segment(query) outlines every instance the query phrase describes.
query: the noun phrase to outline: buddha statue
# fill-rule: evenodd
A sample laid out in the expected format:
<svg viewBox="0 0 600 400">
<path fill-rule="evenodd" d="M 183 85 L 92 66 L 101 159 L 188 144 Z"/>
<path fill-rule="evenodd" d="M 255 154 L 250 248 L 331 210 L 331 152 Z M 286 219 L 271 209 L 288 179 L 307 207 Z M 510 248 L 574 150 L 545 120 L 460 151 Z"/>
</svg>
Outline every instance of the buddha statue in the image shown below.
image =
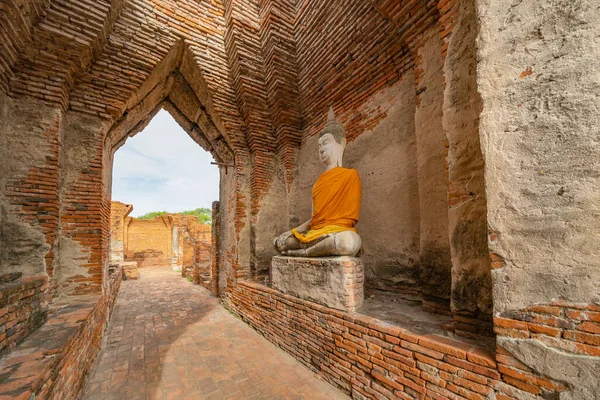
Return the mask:
<svg viewBox="0 0 600 400">
<path fill-rule="evenodd" d="M 274 240 L 274 245 L 277 251 L 283 255 L 301 257 L 348 256 L 354 256 L 361 250 L 361 239 L 355 228 L 359 218 L 361 198 L 361 186 L 359 174 L 356 170 L 342 167 L 342 160 L 346 142 L 346 136 L 343 126 L 335 120 L 333 109 L 330 108 L 327 122 L 318 139 L 319 158 L 326 168 L 312 188 L 312 218 L 300 225 L 282 234 Z"/>
</svg>

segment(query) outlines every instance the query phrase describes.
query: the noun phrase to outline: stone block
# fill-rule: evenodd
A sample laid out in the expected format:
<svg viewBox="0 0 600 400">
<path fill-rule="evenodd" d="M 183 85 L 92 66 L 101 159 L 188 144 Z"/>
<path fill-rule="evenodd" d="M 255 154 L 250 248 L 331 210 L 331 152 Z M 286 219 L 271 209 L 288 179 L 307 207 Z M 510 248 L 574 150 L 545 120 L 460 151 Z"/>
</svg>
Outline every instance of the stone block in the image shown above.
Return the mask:
<svg viewBox="0 0 600 400">
<path fill-rule="evenodd" d="M 123 276 L 125 280 L 130 279 L 137 279 L 139 278 L 138 269 L 138 263 L 136 262 L 124 262 L 122 263 L 121 263 L 123 270 Z"/>
<path fill-rule="evenodd" d="M 312 301 L 336 309 L 348 312 L 354 312 L 362 306 L 364 299 L 364 273 L 362 259 L 350 257 L 334 257 L 312 258 L 274 256 L 271 263 L 271 281 L 272 287 L 282 292 L 302 299 Z"/>
</svg>

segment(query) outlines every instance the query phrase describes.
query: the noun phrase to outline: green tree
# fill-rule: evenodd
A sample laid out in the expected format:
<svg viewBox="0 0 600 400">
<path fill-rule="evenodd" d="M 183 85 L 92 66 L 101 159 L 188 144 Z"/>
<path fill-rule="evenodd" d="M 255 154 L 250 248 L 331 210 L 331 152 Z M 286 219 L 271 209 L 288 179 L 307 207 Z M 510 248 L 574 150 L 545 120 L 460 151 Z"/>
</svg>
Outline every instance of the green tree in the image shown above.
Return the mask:
<svg viewBox="0 0 600 400">
<path fill-rule="evenodd" d="M 137 218 L 144 220 L 151 219 L 162 215 L 171 214 L 177 214 L 192 215 L 196 217 L 201 224 L 212 224 L 212 210 L 208 208 L 198 208 L 193 210 L 188 210 L 180 212 L 172 213 L 165 211 L 159 211 L 149 212 Z"/>
<path fill-rule="evenodd" d="M 191 215 L 193 215 L 197 217 L 198 221 L 202 224 L 211 224 L 212 222 L 212 210 L 208 208 L 197 208 L 197 209 L 180 212 L 180 214 Z"/>
<path fill-rule="evenodd" d="M 145 220 L 154 218 L 159 216 L 169 214 L 165 211 L 156 211 L 152 212 L 149 212 L 141 216 L 137 217 L 139 219 Z"/>
</svg>

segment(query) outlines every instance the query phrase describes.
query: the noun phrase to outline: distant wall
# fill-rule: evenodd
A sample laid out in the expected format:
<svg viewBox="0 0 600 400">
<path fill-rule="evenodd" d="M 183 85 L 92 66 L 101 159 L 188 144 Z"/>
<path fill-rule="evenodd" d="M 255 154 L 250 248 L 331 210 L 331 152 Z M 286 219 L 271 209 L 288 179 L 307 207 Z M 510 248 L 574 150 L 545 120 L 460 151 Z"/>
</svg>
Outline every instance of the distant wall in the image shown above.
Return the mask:
<svg viewBox="0 0 600 400">
<path fill-rule="evenodd" d="M 188 271 L 191 278 L 193 268 L 195 264 L 203 261 L 207 261 L 211 258 L 209 254 L 205 254 L 208 248 L 208 253 L 210 253 L 211 232 L 211 225 L 204 224 L 200 224 L 195 216 L 179 214 L 169 214 L 168 217 L 172 226 L 172 235 L 177 235 L 177 237 L 172 236 L 173 248 L 173 253 L 172 266 L 179 268 L 183 271 L 183 275 L 189 275 L 185 272 Z"/>
<path fill-rule="evenodd" d="M 148 266 L 171 266 L 182 270 L 183 274 L 191 276 L 193 268 L 196 263 L 204 263 L 207 269 L 210 261 L 211 225 L 200 224 L 195 216 L 179 214 L 167 214 L 151 219 L 143 220 L 127 216 L 133 210 L 133 206 L 119 202 L 113 201 L 111 205 L 111 238 L 110 242 L 111 256 L 111 262 L 116 263 L 124 261 L 137 261 L 139 267 Z"/>
<path fill-rule="evenodd" d="M 167 218 L 161 216 L 153 219 L 145 220 L 141 220 L 133 218 L 128 218 L 127 223 L 127 236 L 124 253 L 126 261 L 137 261 L 139 267 L 152 266 L 171 266 L 172 260 L 172 226 Z"/>
</svg>

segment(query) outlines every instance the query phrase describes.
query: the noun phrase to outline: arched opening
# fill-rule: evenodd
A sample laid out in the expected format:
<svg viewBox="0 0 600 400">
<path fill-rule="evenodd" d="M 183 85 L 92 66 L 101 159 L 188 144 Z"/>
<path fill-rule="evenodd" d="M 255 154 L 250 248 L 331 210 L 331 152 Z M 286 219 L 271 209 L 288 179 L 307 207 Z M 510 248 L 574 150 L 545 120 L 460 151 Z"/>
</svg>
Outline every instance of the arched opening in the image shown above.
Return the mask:
<svg viewBox="0 0 600 400">
<path fill-rule="evenodd" d="M 122 264 L 128 267 L 170 267 L 196 283 L 212 287 L 213 276 L 211 265 L 212 204 L 219 199 L 219 172 L 212 156 L 196 144 L 165 109 L 159 111 L 143 130 L 133 137 L 127 137 L 125 142 L 113 153 L 111 215 L 110 260 L 112 264 Z"/>
<path fill-rule="evenodd" d="M 225 136 L 225 125 L 215 108 L 210 90 L 196 61 L 193 53 L 184 41 L 177 41 L 139 88 L 127 101 L 124 108 L 106 134 L 103 143 L 105 152 L 104 167 L 106 171 L 113 171 L 116 152 L 125 145 L 128 140 L 147 128 L 156 116 L 159 122 L 164 119 L 170 121 L 171 129 L 182 131 L 188 135 L 179 135 L 185 144 L 181 143 L 181 153 L 199 145 L 204 150 L 205 164 L 212 162 L 221 167 L 221 180 L 218 185 L 220 191 L 223 181 L 223 171 L 227 175 L 234 163 L 234 151 Z M 204 283 L 216 295 L 218 291 L 218 264 L 221 257 L 218 238 L 211 239 L 219 229 L 219 206 L 217 200 L 218 196 L 213 194 L 213 202 L 206 201 L 202 207 L 194 207 L 190 204 L 190 210 L 201 209 L 206 218 L 209 214 L 212 222 L 209 230 L 207 226 L 194 230 L 190 237 L 190 230 L 182 227 L 180 217 L 162 215 L 156 220 L 144 223 L 162 224 L 161 229 L 168 231 L 169 240 L 160 253 L 162 255 L 149 263 L 157 262 L 164 265 L 168 258 L 174 270 L 181 270 L 183 275 L 187 275 L 197 283 Z M 123 216 L 124 231 L 129 232 L 127 226 L 132 224 L 131 217 Z M 136 258 L 135 252 L 130 252 L 123 255 L 123 261 Z M 189 170 L 200 168 L 190 164 L 187 169 L 191 180 L 194 173 Z M 187 195 L 180 194 L 177 201 L 182 201 Z M 172 156 L 185 163 L 180 156 Z M 189 265 L 198 266 L 202 264 L 202 268 L 194 268 Z M 164 137 L 164 132 L 157 133 L 160 137 Z M 143 258 L 143 250 L 137 259 Z M 104 176 L 109 183 L 112 178 Z M 216 166 L 212 171 L 216 174 Z M 188 189 L 190 185 L 182 185 Z"/>
</svg>

